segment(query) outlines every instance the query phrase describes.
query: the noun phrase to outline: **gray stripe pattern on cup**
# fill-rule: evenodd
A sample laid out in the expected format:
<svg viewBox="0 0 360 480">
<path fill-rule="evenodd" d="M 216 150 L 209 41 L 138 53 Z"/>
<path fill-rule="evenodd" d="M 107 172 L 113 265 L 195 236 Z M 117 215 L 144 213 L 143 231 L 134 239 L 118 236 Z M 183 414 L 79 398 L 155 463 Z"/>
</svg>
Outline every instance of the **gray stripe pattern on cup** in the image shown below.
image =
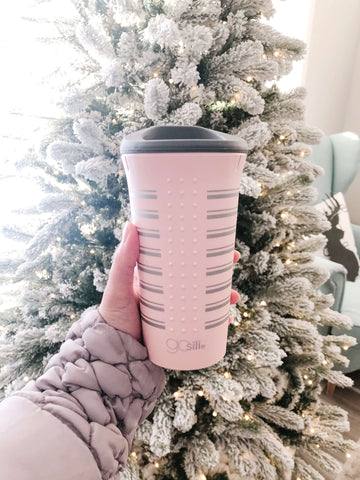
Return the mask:
<svg viewBox="0 0 360 480">
<path fill-rule="evenodd" d="M 143 313 L 141 313 L 141 317 L 142 321 L 156 328 L 162 329 L 165 330 L 165 322 L 158 320 L 148 316 Z M 158 322 L 156 323 L 153 322 Z"/>
<path fill-rule="evenodd" d="M 205 322 L 206 326 L 205 325 L 205 329 L 210 329 L 219 326 L 228 321 L 228 318 L 230 314 L 230 310 L 227 311 L 229 312 L 225 315 L 211 321 L 209 321 Z M 214 323 L 215 322 L 217 323 Z"/>
<path fill-rule="evenodd" d="M 212 303 L 206 304 L 206 308 L 205 310 L 206 312 L 216 310 L 220 308 L 221 308 L 229 303 L 229 297 L 227 296 L 226 298 Z"/>
<path fill-rule="evenodd" d="M 133 192 L 132 196 L 136 198 L 151 199 L 156 199 L 158 198 L 156 194 L 157 192 L 156 190 L 152 190 L 138 189 Z"/>
<path fill-rule="evenodd" d="M 240 189 L 225 189 L 221 190 L 207 190 L 207 199 L 217 199 L 224 198 L 237 197 L 239 193 Z"/>
<path fill-rule="evenodd" d="M 157 229 L 151 229 L 139 227 L 137 227 L 138 232 L 139 236 L 149 237 L 154 238 L 160 238 L 159 230 Z"/>
<path fill-rule="evenodd" d="M 207 268 L 206 276 L 210 276 L 222 273 L 227 271 L 233 268 L 233 264 L 231 261 L 229 264 L 225 264 L 213 267 L 211 267 Z M 220 270 L 215 270 L 215 269 L 219 269 Z"/>
<path fill-rule="evenodd" d="M 231 226 L 229 231 L 229 227 L 226 228 L 206 230 L 208 231 L 206 232 L 211 232 L 213 233 L 208 233 L 206 238 L 214 238 L 218 237 L 231 235 L 236 232 L 236 228 L 232 228 Z"/>
<path fill-rule="evenodd" d="M 145 297 L 140 296 L 140 303 L 141 303 L 151 309 L 158 311 L 165 311 L 164 306 L 165 305 L 157 302 L 154 302 L 144 298 Z"/>
<path fill-rule="evenodd" d="M 225 217 L 229 217 L 233 216 L 237 214 L 237 207 L 233 208 L 216 210 L 207 210 L 208 216 L 207 214 L 207 219 L 216 219 Z"/>
<path fill-rule="evenodd" d="M 148 247 L 144 248 L 140 247 L 139 253 L 145 255 L 156 257 L 161 257 L 161 249 L 152 248 Z"/>
<path fill-rule="evenodd" d="M 146 290 L 156 293 L 163 294 L 164 292 L 161 286 L 159 285 L 150 284 L 150 283 L 143 281 L 140 280 L 139 282 L 140 286 L 141 287 Z M 152 287 L 159 287 L 157 288 L 150 288 Z"/>
<path fill-rule="evenodd" d="M 213 293 L 226 289 L 230 286 L 232 285 L 232 281 L 228 281 L 230 282 L 225 282 L 208 286 L 206 288 L 206 294 L 210 294 Z"/>
<path fill-rule="evenodd" d="M 135 215 L 142 218 L 157 219 L 159 218 L 158 211 L 159 210 L 141 209 L 136 209 L 135 211 Z"/>
<path fill-rule="evenodd" d="M 161 276 L 163 275 L 160 267 L 156 267 L 148 265 L 143 264 L 139 262 L 137 262 L 138 264 L 138 269 L 146 273 L 149 273 L 155 275 Z M 146 267 L 148 268 L 143 268 Z"/>
<path fill-rule="evenodd" d="M 233 246 L 234 245 L 230 244 L 222 247 L 207 249 L 207 252 L 206 257 L 212 257 L 222 255 L 230 252 L 233 251 Z M 226 248 L 226 250 L 223 249 Z"/>
</svg>

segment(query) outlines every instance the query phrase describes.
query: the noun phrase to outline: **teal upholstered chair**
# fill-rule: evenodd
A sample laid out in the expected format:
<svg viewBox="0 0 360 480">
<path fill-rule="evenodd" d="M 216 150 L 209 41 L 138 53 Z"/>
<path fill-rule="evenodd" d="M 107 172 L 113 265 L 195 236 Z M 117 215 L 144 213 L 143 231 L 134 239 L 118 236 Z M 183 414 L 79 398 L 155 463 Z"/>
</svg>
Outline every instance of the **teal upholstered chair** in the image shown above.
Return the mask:
<svg viewBox="0 0 360 480">
<path fill-rule="evenodd" d="M 326 199 L 326 194 L 333 195 L 339 192 L 345 193 L 355 177 L 360 167 L 360 136 L 350 132 L 346 132 L 323 137 L 322 142 L 318 145 L 313 146 L 310 160 L 324 168 L 325 173 L 314 182 L 313 186 L 318 189 L 318 197 L 316 204 Z M 353 321 L 354 325 L 351 331 L 333 328 L 328 332 L 336 335 L 347 334 L 357 338 L 357 345 L 342 353 L 350 359 L 349 367 L 340 369 L 346 374 L 360 369 L 360 274 L 354 282 L 346 281 L 347 271 L 344 266 L 319 257 L 318 261 L 324 265 L 330 271 L 331 277 L 321 288 L 322 292 L 333 294 L 335 300 L 332 308 L 350 317 Z M 360 225 L 352 225 L 357 251 L 360 256 Z M 359 193 L 359 206 L 360 204 L 360 191 Z"/>
</svg>

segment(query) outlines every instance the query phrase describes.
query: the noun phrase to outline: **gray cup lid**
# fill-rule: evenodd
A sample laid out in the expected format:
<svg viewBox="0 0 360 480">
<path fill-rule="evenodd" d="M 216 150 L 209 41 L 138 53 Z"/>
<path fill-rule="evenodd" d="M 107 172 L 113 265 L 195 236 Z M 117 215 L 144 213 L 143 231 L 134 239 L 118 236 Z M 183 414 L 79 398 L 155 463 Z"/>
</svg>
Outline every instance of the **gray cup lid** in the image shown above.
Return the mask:
<svg viewBox="0 0 360 480">
<path fill-rule="evenodd" d="M 155 126 L 149 128 L 143 129 L 125 136 L 122 141 L 120 149 L 120 154 L 139 153 L 156 153 L 179 152 L 226 152 L 247 153 L 248 149 L 245 141 L 239 137 L 197 126 Z"/>
</svg>

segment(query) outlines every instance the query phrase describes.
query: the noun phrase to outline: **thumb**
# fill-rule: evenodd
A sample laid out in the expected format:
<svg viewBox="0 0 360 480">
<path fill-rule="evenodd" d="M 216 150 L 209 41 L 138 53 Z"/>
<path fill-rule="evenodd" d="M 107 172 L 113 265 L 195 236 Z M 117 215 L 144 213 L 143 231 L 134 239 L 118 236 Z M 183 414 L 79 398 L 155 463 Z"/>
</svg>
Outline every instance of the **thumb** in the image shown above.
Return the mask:
<svg viewBox="0 0 360 480">
<path fill-rule="evenodd" d="M 133 287 L 134 271 L 139 254 L 139 238 L 136 226 L 129 221 L 126 223 L 121 243 L 117 249 L 114 256 L 113 261 L 109 275 L 108 283 L 110 288 L 113 287 L 122 291 L 131 291 Z"/>
</svg>

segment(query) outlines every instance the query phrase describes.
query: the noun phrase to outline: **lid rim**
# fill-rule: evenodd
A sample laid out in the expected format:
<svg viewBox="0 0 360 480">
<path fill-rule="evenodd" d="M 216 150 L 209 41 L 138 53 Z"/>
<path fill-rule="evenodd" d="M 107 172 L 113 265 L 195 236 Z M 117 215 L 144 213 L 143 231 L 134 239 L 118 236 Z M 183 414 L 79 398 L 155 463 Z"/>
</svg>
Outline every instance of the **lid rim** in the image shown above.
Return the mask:
<svg viewBox="0 0 360 480">
<path fill-rule="evenodd" d="M 120 154 L 135 153 L 173 153 L 177 152 L 181 153 L 194 152 L 222 152 L 245 153 L 249 151 L 246 143 L 242 138 L 197 126 L 191 127 L 177 126 L 173 125 L 171 126 L 156 126 L 140 130 L 125 136 L 122 141 L 120 148 Z M 208 136 L 204 139 L 204 132 L 207 132 Z M 182 132 L 186 132 L 186 135 L 177 135 Z M 172 137 L 170 136 L 175 133 Z"/>
</svg>

